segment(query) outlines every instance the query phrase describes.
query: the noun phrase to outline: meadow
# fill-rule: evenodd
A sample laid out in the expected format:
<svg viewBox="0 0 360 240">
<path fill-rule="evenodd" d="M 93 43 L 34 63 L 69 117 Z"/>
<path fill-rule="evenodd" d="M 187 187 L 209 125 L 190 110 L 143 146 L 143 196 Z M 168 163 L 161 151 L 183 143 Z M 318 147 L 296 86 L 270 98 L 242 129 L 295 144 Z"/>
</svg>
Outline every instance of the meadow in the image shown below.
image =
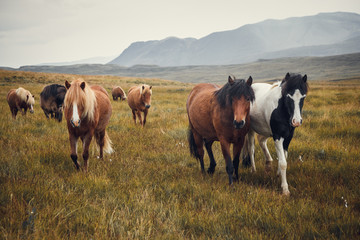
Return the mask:
<svg viewBox="0 0 360 240">
<path fill-rule="evenodd" d="M 211 176 L 202 174 L 197 160 L 191 157 L 188 149 L 187 136 L 188 123 L 186 111 L 186 99 L 194 84 L 152 79 L 105 76 L 81 76 L 90 84 L 100 84 L 110 92 L 111 86 L 118 85 L 127 90 L 135 84 L 146 83 L 153 86 L 152 106 L 144 129 L 133 123 L 131 111 L 126 102 L 115 102 L 111 99 L 113 111 L 108 130 L 115 152 L 101 160 L 96 158 L 98 153 L 94 144 L 90 147 L 89 172 L 77 172 L 71 159 L 66 123 L 46 119 L 39 105 L 39 95 L 44 86 L 51 83 L 63 84 L 79 76 L 63 74 L 20 72 L 0 70 L 0 239 L 358 239 L 360 235 L 360 147 L 360 77 L 336 81 L 310 81 L 310 88 L 303 110 L 303 125 L 296 130 L 289 149 L 287 177 L 291 194 L 288 198 L 281 195 L 280 180 L 276 175 L 277 163 L 273 140 L 268 140 L 269 149 L 274 159 L 271 172 L 266 174 L 264 170 L 264 158 L 257 144 L 255 153 L 257 172 L 253 173 L 249 169 L 239 168 L 240 181 L 229 188 L 224 163 L 219 144 L 214 144 L 214 154 L 218 164 L 215 173 Z M 16 120 L 12 119 L 6 100 L 7 91 L 21 86 L 35 94 L 35 114 L 19 115 Z M 205 167 L 210 163 L 206 154 Z"/>
</svg>

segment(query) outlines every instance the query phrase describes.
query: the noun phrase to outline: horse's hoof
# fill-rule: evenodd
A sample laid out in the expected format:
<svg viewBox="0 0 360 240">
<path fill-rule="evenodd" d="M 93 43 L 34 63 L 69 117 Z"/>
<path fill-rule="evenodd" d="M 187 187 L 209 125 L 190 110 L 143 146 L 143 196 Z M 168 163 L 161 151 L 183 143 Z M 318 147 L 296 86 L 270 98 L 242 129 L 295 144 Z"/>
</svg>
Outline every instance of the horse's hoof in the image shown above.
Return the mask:
<svg viewBox="0 0 360 240">
<path fill-rule="evenodd" d="M 290 191 L 288 190 L 283 190 L 283 191 L 282 195 L 288 197 L 290 196 Z"/>
<path fill-rule="evenodd" d="M 208 174 L 212 175 L 215 171 L 215 169 L 209 168 L 207 171 Z"/>
</svg>

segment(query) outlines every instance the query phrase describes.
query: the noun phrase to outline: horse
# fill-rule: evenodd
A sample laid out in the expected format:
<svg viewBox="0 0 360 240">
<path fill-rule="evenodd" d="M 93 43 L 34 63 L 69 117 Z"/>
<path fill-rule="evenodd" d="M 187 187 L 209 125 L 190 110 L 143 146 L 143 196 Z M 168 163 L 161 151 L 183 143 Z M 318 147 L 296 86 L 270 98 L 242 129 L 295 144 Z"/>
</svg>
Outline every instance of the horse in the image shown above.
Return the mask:
<svg viewBox="0 0 360 240">
<path fill-rule="evenodd" d="M 134 86 L 129 89 L 128 94 L 127 101 L 128 99 L 128 104 L 132 111 L 134 123 L 136 124 L 136 114 L 142 127 L 144 127 L 146 122 L 146 118 L 148 113 L 148 111 L 151 105 L 152 88 L 153 87 L 148 85 L 144 84 L 139 86 Z M 141 113 L 142 111 L 144 114 L 144 120 L 142 120 Z"/>
<path fill-rule="evenodd" d="M 236 79 L 229 76 L 228 81 L 222 88 L 214 84 L 202 83 L 195 86 L 189 94 L 186 105 L 189 123 L 188 139 L 191 155 L 200 161 L 201 170 L 204 174 L 204 152 L 203 148 L 204 142 L 210 161 L 210 165 L 207 171 L 210 175 L 214 173 L 216 165 L 212 150 L 212 145 L 214 141 L 219 141 L 226 164 L 226 171 L 228 175 L 230 186 L 233 182 L 233 175 L 235 169 L 235 179 L 239 180 L 238 171 L 240 153 L 244 143 L 244 138 L 250 128 L 250 104 L 254 99 L 254 93 L 251 87 L 253 81 L 251 75 L 246 82 L 244 79 Z M 233 163 L 231 160 L 230 148 L 231 142 L 233 145 Z"/>
<path fill-rule="evenodd" d="M 13 119 L 16 119 L 16 116 L 19 110 L 25 116 L 28 108 L 30 109 L 30 113 L 34 113 L 34 108 L 35 100 L 34 95 L 33 95 L 27 90 L 21 87 L 17 88 L 19 89 L 12 89 L 8 92 L 7 97 L 7 101 L 11 111 Z"/>
<path fill-rule="evenodd" d="M 77 170 L 80 170 L 80 165 L 77 160 L 77 144 L 79 136 L 83 143 L 83 151 L 84 169 L 86 173 L 88 169 L 89 147 L 93 136 L 95 136 L 96 142 L 100 149 L 100 158 L 103 158 L 103 151 L 109 154 L 113 152 L 110 139 L 106 131 L 106 127 L 108 124 L 112 113 L 112 109 L 108 93 L 106 91 L 102 86 L 91 86 L 81 79 L 76 79 L 71 84 L 67 81 L 64 83 L 67 90 L 64 101 L 64 111 L 68 130 L 71 149 L 71 158 L 74 163 Z"/>
<path fill-rule="evenodd" d="M 255 133 L 259 134 L 258 139 L 261 148 L 265 156 L 266 162 L 266 170 L 269 170 L 273 160 L 267 147 L 267 138 L 272 137 L 275 143 L 275 147 L 278 159 L 278 173 L 281 177 L 281 182 L 282 192 L 285 196 L 290 194 L 286 177 L 288 148 L 293 136 L 295 128 L 300 126 L 302 122 L 301 114 L 305 98 L 308 91 L 307 75 L 294 74 L 287 73 L 284 79 L 280 82 L 272 84 L 260 83 L 256 83 L 252 86 L 255 93 L 255 101 L 250 108 L 251 127 L 246 140 L 244 150 L 242 155 L 243 159 L 243 165 L 247 166 L 251 164 L 253 171 L 256 171 L 254 159 L 255 145 Z"/>
<path fill-rule="evenodd" d="M 66 92 L 66 87 L 62 85 L 56 84 L 52 84 L 45 87 L 44 88 L 40 94 L 40 105 L 47 119 L 49 119 L 49 115 L 53 118 L 54 118 L 60 122 L 62 121 L 62 113 L 64 100 Z"/>
<path fill-rule="evenodd" d="M 127 98 L 124 90 L 119 86 L 115 86 L 114 88 L 113 86 L 112 92 L 112 96 L 114 101 L 117 101 L 118 98 L 120 98 L 120 100 L 126 100 L 126 98 Z"/>
</svg>

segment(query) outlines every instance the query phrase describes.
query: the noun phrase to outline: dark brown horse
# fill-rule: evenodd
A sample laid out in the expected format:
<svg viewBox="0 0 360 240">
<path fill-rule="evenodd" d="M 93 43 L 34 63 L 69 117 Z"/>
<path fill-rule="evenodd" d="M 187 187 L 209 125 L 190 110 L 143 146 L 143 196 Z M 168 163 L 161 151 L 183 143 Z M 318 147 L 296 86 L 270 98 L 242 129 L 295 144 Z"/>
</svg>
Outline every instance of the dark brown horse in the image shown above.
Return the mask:
<svg viewBox="0 0 360 240">
<path fill-rule="evenodd" d="M 235 169 L 235 177 L 237 181 L 239 177 L 238 173 L 239 159 L 240 153 L 244 143 L 244 138 L 250 128 L 250 118 L 249 114 L 250 108 L 250 104 L 254 99 L 254 93 L 251 87 L 252 81 L 251 76 L 247 81 L 243 80 L 234 79 L 229 76 L 228 83 L 221 88 L 217 85 L 204 83 L 196 85 L 191 92 L 187 100 L 187 111 L 190 125 L 188 138 L 191 154 L 199 160 L 202 172 L 204 172 L 204 160 L 203 162 L 204 152 L 203 147 L 204 143 L 210 159 L 210 167 L 207 169 L 209 174 L 214 173 L 216 164 L 212 150 L 212 145 L 214 141 L 220 141 L 222 151 L 226 164 L 226 169 L 229 179 L 230 186 L 233 181 L 232 177 Z M 233 145 L 233 163 L 231 160 L 230 148 L 231 142 Z"/>
<path fill-rule="evenodd" d="M 25 116 L 28 108 L 30 109 L 30 113 L 34 113 L 34 111 L 33 107 L 35 103 L 34 95 L 33 95 L 27 90 L 21 87 L 17 88 L 19 89 L 12 89 L 8 92 L 7 97 L 7 101 L 9 105 L 12 116 L 15 120 L 18 112 L 19 111 L 23 113 Z"/>
<path fill-rule="evenodd" d="M 57 119 L 60 123 L 62 120 L 63 104 L 66 92 L 66 90 L 65 86 L 57 84 L 52 84 L 47 86 L 46 86 L 40 94 L 40 105 L 44 112 L 45 116 L 49 119 L 49 115 L 53 118 Z"/>
<path fill-rule="evenodd" d="M 77 169 L 79 170 L 80 166 L 77 160 L 77 146 L 78 138 L 80 137 L 83 143 L 83 148 L 84 170 L 87 171 L 89 154 L 89 147 L 93 136 L 95 136 L 96 142 L 100 149 L 100 158 L 103 158 L 103 151 L 109 153 L 113 152 L 110 139 L 109 138 L 106 131 L 106 127 L 109 121 L 112 111 L 112 109 L 108 94 L 105 89 L 100 86 L 90 86 L 84 81 L 80 79 L 74 80 L 71 84 L 66 81 L 65 84 L 67 91 L 64 102 L 64 111 L 68 129 L 71 149 L 71 157 Z"/>
</svg>

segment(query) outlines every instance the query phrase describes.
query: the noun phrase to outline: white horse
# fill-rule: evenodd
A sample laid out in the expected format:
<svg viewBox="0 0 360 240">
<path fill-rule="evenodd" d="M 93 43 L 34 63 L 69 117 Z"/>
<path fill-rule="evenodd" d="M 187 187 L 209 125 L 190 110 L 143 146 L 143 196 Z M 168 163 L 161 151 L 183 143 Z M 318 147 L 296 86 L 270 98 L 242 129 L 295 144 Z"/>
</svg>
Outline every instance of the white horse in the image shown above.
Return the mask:
<svg viewBox="0 0 360 240">
<path fill-rule="evenodd" d="M 289 195 L 288 184 L 286 178 L 288 148 L 294 133 L 295 128 L 300 126 L 302 122 L 301 112 L 308 89 L 307 79 L 307 75 L 293 74 L 287 73 L 283 80 L 272 85 L 264 83 L 256 83 L 252 85 L 255 95 L 255 100 L 251 106 L 250 110 L 251 128 L 246 139 L 243 154 L 243 165 L 249 165 L 251 160 L 252 171 L 256 171 L 254 159 L 255 145 L 255 133 L 259 134 L 258 139 L 261 148 L 265 156 L 267 169 L 273 160 L 267 147 L 267 140 L 270 136 L 274 139 L 276 151 L 278 159 L 278 173 L 281 177 L 281 186 L 284 195 Z"/>
</svg>

